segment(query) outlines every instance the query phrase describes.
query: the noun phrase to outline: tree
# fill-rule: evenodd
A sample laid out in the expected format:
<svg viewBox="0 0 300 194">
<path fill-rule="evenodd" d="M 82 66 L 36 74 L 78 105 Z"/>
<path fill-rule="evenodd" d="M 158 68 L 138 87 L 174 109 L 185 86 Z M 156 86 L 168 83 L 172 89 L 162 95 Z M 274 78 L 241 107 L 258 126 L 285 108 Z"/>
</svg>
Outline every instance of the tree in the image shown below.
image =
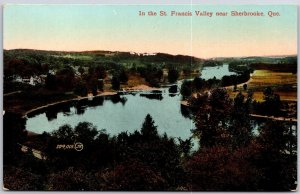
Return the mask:
<svg viewBox="0 0 300 194">
<path fill-rule="evenodd" d="M 183 97 L 187 97 L 191 96 L 192 92 L 192 81 L 190 81 L 184 80 L 181 86 L 180 92 Z"/>
<path fill-rule="evenodd" d="M 78 81 L 75 85 L 74 89 L 74 93 L 77 95 L 82 96 L 87 96 L 88 92 L 86 85 L 83 81 Z"/>
<path fill-rule="evenodd" d="M 236 147 L 245 146 L 249 144 L 252 138 L 252 127 L 250 115 L 250 106 L 252 102 L 252 96 L 248 96 L 248 97 L 245 101 L 245 97 L 240 91 L 236 96 L 234 100 L 233 106 L 231 111 L 230 122 L 229 130 L 232 136 L 233 145 L 236 149 Z"/>
<path fill-rule="evenodd" d="M 156 169 L 152 168 L 149 166 L 143 163 L 138 160 L 132 160 L 132 159 L 129 161 L 119 165 L 114 169 L 113 173 L 110 177 L 113 184 L 113 188 L 114 190 L 123 191 L 160 191 L 165 189 L 166 182 L 161 175 L 161 174 L 156 171 Z"/>
<path fill-rule="evenodd" d="M 43 74 L 47 73 L 48 71 L 49 73 L 49 65 L 46 63 L 42 64 L 41 65 L 41 69 Z"/>
<path fill-rule="evenodd" d="M 177 70 L 173 68 L 171 69 L 169 69 L 168 74 L 168 81 L 171 83 L 173 83 L 177 81 L 179 77 L 179 73 L 178 70 Z"/>
<path fill-rule="evenodd" d="M 125 70 L 124 69 L 122 70 L 121 71 L 119 75 L 119 78 L 120 82 L 125 83 L 129 82 L 128 81 L 128 76 Z"/>
<path fill-rule="evenodd" d="M 47 190 L 58 191 L 94 191 L 101 190 L 101 188 L 100 184 L 96 181 L 96 177 L 91 173 L 84 171 L 80 169 L 75 169 L 74 167 L 70 167 L 61 171 L 55 172 L 50 174 L 49 176 L 49 180 L 47 186 Z"/>
<path fill-rule="evenodd" d="M 178 146 L 173 138 L 169 138 L 165 133 L 162 137 L 158 135 L 157 129 L 151 116 L 147 115 L 144 122 L 140 133 L 136 131 L 132 134 L 123 133 L 118 136 L 118 144 L 115 149 L 116 157 L 119 157 L 121 161 L 128 161 L 130 157 L 132 159 L 137 159 L 145 165 L 145 169 L 149 166 L 154 172 L 165 180 L 164 188 L 169 189 L 173 188 L 174 189 L 182 185 L 185 185 L 186 180 L 184 172 L 182 167 L 180 164 L 180 156 L 182 153 Z M 138 171 L 134 173 L 132 169 L 132 174 L 140 173 Z"/>
<path fill-rule="evenodd" d="M 154 67 L 150 65 L 149 64 L 146 68 L 144 67 L 140 67 L 139 66 L 138 71 L 142 77 L 144 77 L 147 82 L 152 86 L 155 87 L 159 87 L 159 83 L 161 80 L 163 76 L 163 70 L 160 68 Z"/>
<path fill-rule="evenodd" d="M 92 92 L 93 95 L 96 96 L 98 92 L 98 80 L 95 76 L 91 78 L 89 82 L 89 87 Z"/>
<path fill-rule="evenodd" d="M 58 84 L 61 88 L 65 90 L 69 90 L 73 89 L 75 78 L 75 74 L 73 68 L 69 66 L 67 66 L 62 69 L 58 71 L 56 75 Z"/>
<path fill-rule="evenodd" d="M 102 79 L 106 78 L 107 75 L 105 67 L 102 65 L 97 65 L 94 71 L 95 71 L 95 72 L 97 79 Z"/>
<path fill-rule="evenodd" d="M 286 127 L 281 123 L 277 121 L 278 122 L 272 121 L 270 121 L 261 127 L 260 131 L 260 135 L 258 139 L 258 142 L 271 152 L 278 153 L 278 154 L 283 153 L 287 150 L 287 138 L 286 138 L 288 134 L 287 131 L 288 131 Z"/>
<path fill-rule="evenodd" d="M 143 124 L 141 130 L 142 135 L 146 137 L 154 137 L 158 135 L 157 126 L 154 125 L 154 121 L 150 115 L 148 113 L 147 116 L 146 116 Z"/>
<path fill-rule="evenodd" d="M 78 71 L 81 75 L 82 76 L 83 75 L 85 71 L 83 67 L 81 65 L 78 69 Z"/>
<path fill-rule="evenodd" d="M 281 122 L 277 121 L 268 121 L 262 126 L 260 130 L 260 134 L 257 140 L 259 147 L 259 155 L 254 158 L 254 163 L 258 164 L 263 174 L 261 184 L 264 186 L 265 190 L 272 191 L 289 191 L 297 187 L 296 183 L 297 165 L 297 158 L 296 154 L 288 152 L 289 148 L 288 146 L 289 144 L 288 129 Z"/>
<path fill-rule="evenodd" d="M 75 133 L 73 129 L 70 125 L 64 125 L 60 127 L 59 128 L 59 129 L 52 132 L 51 135 L 58 140 L 59 143 L 70 144 L 74 143 L 75 139 Z"/>
<path fill-rule="evenodd" d="M 243 88 L 246 92 L 247 90 L 247 84 L 243 84 Z"/>
<path fill-rule="evenodd" d="M 114 75 L 112 78 L 111 82 L 112 88 L 112 89 L 117 90 L 121 89 L 120 88 L 120 81 L 118 77 Z"/>
<path fill-rule="evenodd" d="M 162 81 L 161 80 L 163 76 L 163 71 L 160 67 L 158 70 L 157 68 L 156 75 L 157 79 L 158 77 L 158 81 Z"/>
<path fill-rule="evenodd" d="M 10 112 L 6 112 L 3 117 L 3 157 L 4 165 L 7 164 L 15 162 L 14 159 L 16 157 L 21 153 L 20 148 L 18 144 L 19 143 L 24 143 L 27 138 L 27 132 L 25 127 L 26 119 L 23 118 L 22 115 L 15 113 Z"/>
<path fill-rule="evenodd" d="M 97 84 L 98 90 L 103 91 L 104 89 L 104 84 L 103 80 L 98 80 Z"/>
<path fill-rule="evenodd" d="M 57 83 L 56 76 L 50 73 L 48 73 L 45 81 L 45 87 L 48 89 L 53 90 L 57 88 Z"/>
<path fill-rule="evenodd" d="M 193 113 L 194 120 L 197 128 L 193 131 L 195 135 L 199 137 L 201 143 L 201 147 L 211 147 L 217 145 L 227 145 L 231 141 L 230 136 L 228 129 L 228 124 L 229 114 L 231 110 L 232 103 L 225 89 L 218 88 L 213 90 L 209 93 L 200 94 L 198 93 L 196 97 L 189 99 L 188 103 L 192 109 Z"/>
<path fill-rule="evenodd" d="M 262 189 L 259 184 L 261 179 L 261 175 L 259 169 L 253 165 L 251 159 L 254 158 L 256 150 L 250 147 L 244 148 L 243 147 L 233 152 L 226 146 L 213 146 L 215 147 L 201 149 L 199 152 L 194 155 L 186 162 L 186 166 L 187 172 L 190 176 L 191 180 L 189 184 L 189 190 L 196 191 L 259 191 Z"/>
<path fill-rule="evenodd" d="M 36 191 L 43 190 L 43 181 L 44 177 L 41 177 L 43 176 L 32 173 L 31 173 L 29 169 L 25 169 L 13 166 L 4 166 L 3 169 L 3 187 L 10 189 L 8 190 L 17 191 Z M 18 161 L 21 162 L 23 161 Z"/>
<path fill-rule="evenodd" d="M 183 73 L 186 75 L 190 75 L 192 73 L 192 69 L 191 65 L 185 65 L 183 69 Z"/>
<path fill-rule="evenodd" d="M 98 91 L 97 85 L 93 85 L 92 90 L 93 97 L 94 96 L 96 96 L 98 94 L 97 89 Z"/>
<path fill-rule="evenodd" d="M 195 77 L 193 81 L 193 86 L 197 92 L 198 91 L 200 90 L 204 87 L 205 83 L 205 80 L 199 77 Z"/>
<path fill-rule="evenodd" d="M 193 139 L 191 138 L 184 140 L 180 139 L 182 138 L 177 139 L 179 140 L 179 147 L 184 157 L 187 157 L 188 156 L 193 145 L 191 140 Z"/>
<path fill-rule="evenodd" d="M 75 136 L 75 140 L 84 144 L 91 144 L 93 142 L 96 137 L 98 133 L 97 129 L 91 123 L 85 122 L 81 122 L 75 127 L 74 132 Z"/>
<path fill-rule="evenodd" d="M 263 109 L 265 114 L 270 115 L 279 115 L 281 112 L 281 102 L 280 97 L 277 93 L 276 95 L 273 90 L 269 87 L 267 87 L 264 91 L 263 93 L 264 95 Z"/>
</svg>

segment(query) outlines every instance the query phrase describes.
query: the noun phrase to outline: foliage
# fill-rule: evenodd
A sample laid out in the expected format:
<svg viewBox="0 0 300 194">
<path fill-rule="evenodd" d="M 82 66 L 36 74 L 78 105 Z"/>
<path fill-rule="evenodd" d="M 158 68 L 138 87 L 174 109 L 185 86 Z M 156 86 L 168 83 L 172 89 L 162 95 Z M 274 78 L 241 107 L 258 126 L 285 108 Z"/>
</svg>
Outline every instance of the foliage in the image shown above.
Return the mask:
<svg viewBox="0 0 300 194">
<path fill-rule="evenodd" d="M 81 65 L 78 69 L 78 71 L 81 75 L 82 76 L 83 75 L 85 71 L 83 67 Z"/>
<path fill-rule="evenodd" d="M 83 96 L 87 96 L 88 93 L 87 88 L 85 83 L 81 81 L 80 81 L 76 83 L 74 88 L 74 92 L 76 95 Z"/>
<path fill-rule="evenodd" d="M 177 69 L 171 68 L 173 69 L 169 69 L 168 74 L 168 81 L 171 83 L 173 83 L 177 81 L 179 77 L 179 71 Z"/>
<path fill-rule="evenodd" d="M 163 76 L 163 71 L 162 69 L 155 66 L 149 65 L 145 66 L 147 67 L 138 67 L 137 70 L 141 76 L 145 78 L 145 79 L 150 85 L 155 87 L 159 86 L 159 82 L 160 82 Z"/>
<path fill-rule="evenodd" d="M 124 69 L 122 70 L 121 71 L 119 76 L 120 82 L 125 83 L 129 82 L 128 81 L 128 76 L 125 70 Z"/>
<path fill-rule="evenodd" d="M 49 175 L 47 186 L 46 190 L 55 191 L 86 191 L 84 190 L 91 191 L 96 191 L 101 189 L 100 185 L 93 174 L 80 170 L 75 169 L 72 167 L 70 167 L 60 172 L 53 173 Z"/>
<path fill-rule="evenodd" d="M 146 138 L 148 138 L 157 137 L 158 135 L 157 127 L 154 124 L 154 122 L 152 118 L 148 113 L 147 115 L 141 129 L 141 134 Z"/>
<path fill-rule="evenodd" d="M 3 172 L 3 186 L 8 189 L 12 191 L 34 191 L 43 190 L 44 188 L 43 181 L 43 177 L 40 175 L 35 174 L 30 172 L 27 171 L 29 170 L 13 167 L 4 167 Z"/>
<path fill-rule="evenodd" d="M 227 122 L 232 104 L 227 93 L 225 89 L 213 89 L 210 93 L 198 94 L 197 97 L 191 98 L 189 101 L 190 106 L 192 107 L 195 112 L 194 115 L 194 119 L 196 126 L 194 133 L 200 138 L 201 146 L 202 147 L 212 146 L 217 145 L 228 145 L 229 141 L 228 136 L 229 138 L 229 133 L 227 129 Z"/>
<path fill-rule="evenodd" d="M 264 101 L 262 102 L 253 102 L 254 111 L 260 114 L 269 115 L 278 116 L 282 115 L 281 106 L 282 108 L 282 103 L 280 99 L 280 96 L 273 91 L 272 88 L 268 87 L 264 90 L 263 95 L 264 93 Z"/>
<path fill-rule="evenodd" d="M 259 190 L 258 184 L 260 173 L 256 167 L 252 164 L 250 159 L 254 154 L 255 150 L 249 147 L 247 148 L 241 148 L 237 150 L 233 153 L 227 147 L 221 146 L 214 146 L 210 148 L 205 148 L 197 153 L 187 162 L 186 167 L 188 171 L 191 178 L 190 186 L 189 190 L 198 191 L 254 191 Z"/>
<path fill-rule="evenodd" d="M 45 87 L 50 90 L 55 90 L 57 87 L 57 79 L 55 75 L 48 73 L 45 81 Z"/>
<path fill-rule="evenodd" d="M 73 89 L 75 78 L 75 73 L 72 67 L 68 66 L 65 67 L 57 72 L 56 75 L 57 82 L 58 86 L 67 91 Z"/>
<path fill-rule="evenodd" d="M 197 98 L 192 98 L 190 101 L 193 111 L 196 127 L 194 132 L 200 139 L 201 149 L 186 162 L 186 169 L 192 179 L 189 185 L 189 189 L 203 191 L 287 191 L 295 188 L 296 157 L 296 141 L 293 135 L 292 127 L 288 128 L 279 122 L 267 121 L 261 128 L 259 135 L 256 137 L 252 135 L 253 128 L 249 114 L 252 102 L 252 96 L 250 93 L 246 98 L 240 92 L 236 97 L 233 102 L 229 101 L 225 90 L 215 89 L 209 94 L 198 94 Z M 271 91 L 267 90 L 265 95 L 272 95 Z"/>
<path fill-rule="evenodd" d="M 192 93 L 192 81 L 188 81 L 184 80 L 181 86 L 180 92 L 183 97 L 189 97 Z"/>
<path fill-rule="evenodd" d="M 113 184 L 113 190 L 120 191 L 161 191 L 166 189 L 165 186 L 165 181 L 161 175 L 152 168 L 149 166 L 136 159 L 134 160 L 130 160 L 126 162 L 119 164 L 113 171 L 113 175 L 112 173 L 111 177 Z"/>
<path fill-rule="evenodd" d="M 18 144 L 18 143 L 22 143 L 26 141 L 27 137 L 27 132 L 25 129 L 25 124 L 26 120 L 19 114 L 10 112 L 6 112 L 3 117 L 3 155 L 4 159 L 3 161 L 4 165 L 15 162 L 14 158 L 17 157 L 20 153 L 20 148 Z"/>
<path fill-rule="evenodd" d="M 204 79 L 197 77 L 195 77 L 193 81 L 193 87 L 195 91 L 198 91 L 202 89 L 205 85 L 206 84 Z"/>
<path fill-rule="evenodd" d="M 246 82 L 250 79 L 250 71 L 248 70 L 245 71 L 237 75 L 233 75 L 227 76 L 228 75 L 223 76 L 221 82 L 221 86 L 226 86 L 235 85 Z"/>
<path fill-rule="evenodd" d="M 111 82 L 112 86 L 112 89 L 117 90 L 121 89 L 120 88 L 120 81 L 118 77 L 114 75 L 112 78 Z"/>
<path fill-rule="evenodd" d="M 244 95 L 241 94 L 243 93 L 238 93 L 234 99 L 233 104 L 233 106 L 231 110 L 230 117 L 231 117 L 229 122 L 230 124 L 229 130 L 232 135 L 232 143 L 234 147 L 236 147 L 245 146 L 249 144 L 252 138 L 252 125 L 250 115 L 250 111 L 252 100 L 252 96 L 248 95 L 246 99 Z"/>
</svg>

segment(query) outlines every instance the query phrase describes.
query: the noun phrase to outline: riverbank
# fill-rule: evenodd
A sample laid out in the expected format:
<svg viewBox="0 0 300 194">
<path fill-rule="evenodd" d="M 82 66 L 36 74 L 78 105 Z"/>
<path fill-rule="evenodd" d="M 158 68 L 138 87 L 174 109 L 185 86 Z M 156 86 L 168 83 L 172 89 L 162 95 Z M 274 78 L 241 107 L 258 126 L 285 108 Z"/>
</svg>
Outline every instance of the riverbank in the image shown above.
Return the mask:
<svg viewBox="0 0 300 194">
<path fill-rule="evenodd" d="M 70 102 L 74 101 L 85 100 L 83 99 L 88 99 L 99 96 L 108 96 L 115 95 L 118 93 L 114 92 L 104 92 L 100 94 L 95 96 L 90 95 L 83 97 L 79 97 L 79 96 L 75 98 L 71 99 L 63 100 L 51 103 L 41 106 L 31 109 L 28 111 L 24 113 L 23 117 L 27 117 L 27 115 L 35 112 L 36 111 L 47 108 L 51 106 L 52 106 L 56 105 Z"/>
<path fill-rule="evenodd" d="M 131 87 L 124 88 L 125 91 L 147 91 L 158 90 L 161 88 L 147 86 L 147 85 L 142 84 L 140 85 L 139 85 Z"/>
<path fill-rule="evenodd" d="M 78 96 L 74 98 L 63 100 L 58 101 L 50 103 L 40 106 L 33 108 L 23 113 L 23 117 L 27 117 L 28 114 L 31 114 L 42 109 L 48 108 L 48 107 L 52 106 L 66 103 L 74 101 L 78 101 L 82 100 L 89 99 L 96 97 L 105 96 L 111 96 L 119 94 L 117 93 L 120 92 L 137 92 L 148 91 L 159 90 L 160 88 L 151 87 L 143 84 L 139 85 L 136 85 L 138 86 L 124 88 L 122 91 L 107 91 L 99 93 L 98 94 L 94 96 L 90 93 L 86 96 L 82 97 Z"/>
</svg>

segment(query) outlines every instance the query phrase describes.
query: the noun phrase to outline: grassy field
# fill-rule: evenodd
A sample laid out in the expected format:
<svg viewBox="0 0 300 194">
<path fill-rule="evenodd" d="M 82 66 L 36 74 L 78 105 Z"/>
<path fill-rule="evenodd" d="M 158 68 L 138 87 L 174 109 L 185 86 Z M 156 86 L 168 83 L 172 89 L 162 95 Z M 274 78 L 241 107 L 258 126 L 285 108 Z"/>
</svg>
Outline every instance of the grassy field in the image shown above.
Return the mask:
<svg viewBox="0 0 300 194">
<path fill-rule="evenodd" d="M 250 89 L 254 91 L 254 93 L 253 97 L 258 101 L 262 101 L 263 99 L 263 90 L 267 87 L 271 87 L 275 92 L 276 93 L 280 95 L 281 99 L 281 100 L 288 101 L 297 101 L 297 74 L 295 74 L 287 72 L 275 72 L 268 70 L 255 70 L 250 79 L 247 83 L 248 89 Z M 235 97 L 238 92 L 239 91 L 235 92 L 232 91 L 232 86 L 230 89 L 230 86 L 228 90 L 229 92 L 231 97 Z M 238 90 L 243 91 L 243 84 L 239 84 L 238 86 Z M 246 93 L 245 90 L 243 93 L 247 94 Z"/>
<path fill-rule="evenodd" d="M 265 86 L 284 85 L 296 85 L 297 83 L 297 75 L 292 73 L 279 72 L 275 72 L 267 70 L 255 70 L 252 76 L 250 77 L 252 78 L 250 83 L 249 84 L 250 87 L 261 86 Z"/>
<path fill-rule="evenodd" d="M 291 101 L 296 102 L 297 100 L 297 91 L 291 91 L 283 92 L 285 91 L 281 91 L 279 92 L 274 92 L 279 95 L 280 95 L 280 99 L 284 101 Z M 254 91 L 253 98 L 258 101 L 263 101 L 263 92 L 261 91 L 256 91 L 255 93 Z M 238 92 L 229 91 L 230 97 L 233 98 L 240 92 L 236 91 Z M 243 95 L 247 95 L 247 92 L 243 91 Z"/>
<path fill-rule="evenodd" d="M 129 74 L 128 79 L 128 81 L 126 85 L 124 84 L 121 85 L 122 88 L 128 88 L 140 85 L 149 85 L 145 80 L 145 79 L 141 77 L 141 76 L 137 74 L 131 74 L 133 73 Z"/>
</svg>

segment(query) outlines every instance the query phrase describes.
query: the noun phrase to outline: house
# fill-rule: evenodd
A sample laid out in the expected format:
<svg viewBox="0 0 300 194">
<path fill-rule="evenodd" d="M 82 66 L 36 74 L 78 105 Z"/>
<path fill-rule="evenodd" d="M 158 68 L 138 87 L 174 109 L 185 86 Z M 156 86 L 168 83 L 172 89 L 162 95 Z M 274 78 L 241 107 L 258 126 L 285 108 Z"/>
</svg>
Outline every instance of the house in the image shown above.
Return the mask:
<svg viewBox="0 0 300 194">
<path fill-rule="evenodd" d="M 16 76 L 13 81 L 16 82 L 18 82 L 33 85 L 31 86 L 35 86 L 37 84 L 43 84 L 45 81 L 45 75 L 42 75 L 38 76 L 31 76 L 29 77 L 25 76 L 27 77 Z"/>
</svg>

